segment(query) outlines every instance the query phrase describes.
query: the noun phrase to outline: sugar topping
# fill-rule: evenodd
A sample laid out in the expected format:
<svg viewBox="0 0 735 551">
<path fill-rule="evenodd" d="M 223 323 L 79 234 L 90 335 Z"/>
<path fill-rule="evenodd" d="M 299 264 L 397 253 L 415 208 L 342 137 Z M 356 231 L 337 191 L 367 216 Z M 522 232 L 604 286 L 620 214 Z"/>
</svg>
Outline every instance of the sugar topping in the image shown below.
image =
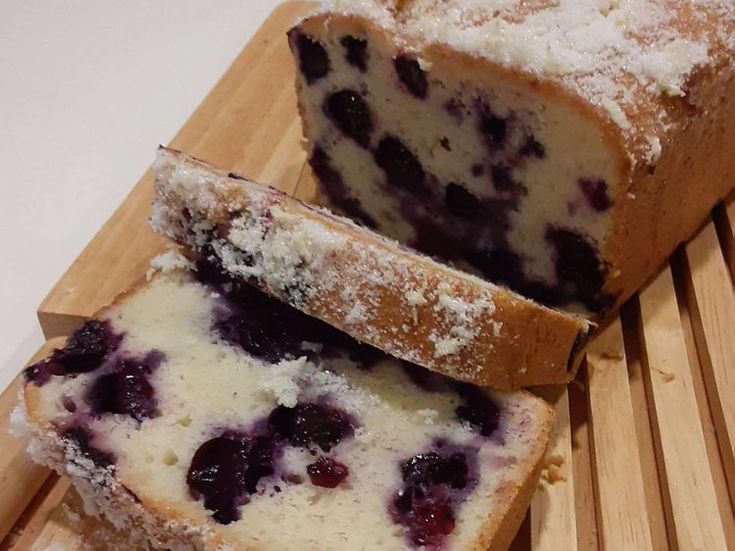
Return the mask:
<svg viewBox="0 0 735 551">
<path fill-rule="evenodd" d="M 682 96 L 686 94 L 687 78 L 699 67 L 714 61 L 713 56 L 724 51 L 730 58 L 735 50 L 735 7 L 731 0 L 387 0 L 328 0 L 320 10 L 368 17 L 387 30 L 395 32 L 406 48 L 420 50 L 429 44 L 444 44 L 463 52 L 489 59 L 506 67 L 518 69 L 535 76 L 557 80 L 609 114 L 611 120 L 625 131 L 631 130 L 629 118 L 640 106 L 641 97 Z"/>
</svg>

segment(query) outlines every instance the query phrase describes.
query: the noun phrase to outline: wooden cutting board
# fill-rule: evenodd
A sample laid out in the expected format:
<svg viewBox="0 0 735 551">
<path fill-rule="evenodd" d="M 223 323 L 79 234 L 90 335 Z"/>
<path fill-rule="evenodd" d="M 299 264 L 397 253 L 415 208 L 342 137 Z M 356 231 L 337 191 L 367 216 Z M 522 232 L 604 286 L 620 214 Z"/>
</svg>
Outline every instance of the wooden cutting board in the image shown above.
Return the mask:
<svg viewBox="0 0 735 551">
<path fill-rule="evenodd" d="M 735 272 L 735 200 L 714 210 L 713 217 L 690 243 L 677 252 L 668 265 L 593 342 L 577 381 L 568 387 L 538 390 L 557 407 L 557 430 L 543 479 L 513 549 L 540 551 L 588 550 L 735 549 L 735 338 L 735 296 L 732 279 Z M 301 130 L 293 87 L 293 71 L 284 33 L 310 3 L 289 1 L 276 9 L 169 145 L 308 200 L 315 187 L 300 146 Z M 147 220 L 153 182 L 148 171 L 38 308 L 39 320 L 48 339 L 65 335 L 145 275 L 150 259 L 167 246 L 148 229 Z M 81 549 L 85 541 L 94 548 L 114 548 L 117 536 L 108 525 L 85 517 L 67 481 L 29 463 L 19 441 L 7 436 L 7 418 L 17 398 L 18 379 L 0 398 L 0 550 L 42 550 L 55 543 L 66 549 Z M 52 339 L 39 354 L 59 344 Z"/>
</svg>

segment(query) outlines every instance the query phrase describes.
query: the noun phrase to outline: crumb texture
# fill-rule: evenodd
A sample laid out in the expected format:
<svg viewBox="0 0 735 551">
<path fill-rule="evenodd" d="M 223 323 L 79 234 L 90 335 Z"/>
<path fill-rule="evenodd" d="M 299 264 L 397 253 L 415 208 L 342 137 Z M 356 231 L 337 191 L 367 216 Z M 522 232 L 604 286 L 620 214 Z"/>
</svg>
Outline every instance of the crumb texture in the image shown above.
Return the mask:
<svg viewBox="0 0 735 551">
<path fill-rule="evenodd" d="M 516 495 L 500 491 L 524 482 L 541 458 L 548 438 L 549 410 L 541 400 L 523 392 L 507 393 L 478 390 L 386 356 L 254 289 L 200 263 L 195 274 L 172 268 L 155 276 L 149 283 L 104 312 L 104 318 L 88 323 L 66 346 L 27 370 L 24 404 L 14 415 L 15 423 L 30 434 L 32 458 L 70 476 L 91 514 L 101 514 L 139 546 L 174 550 L 257 549 L 471 549 L 487 521 L 502 517 Z"/>
</svg>

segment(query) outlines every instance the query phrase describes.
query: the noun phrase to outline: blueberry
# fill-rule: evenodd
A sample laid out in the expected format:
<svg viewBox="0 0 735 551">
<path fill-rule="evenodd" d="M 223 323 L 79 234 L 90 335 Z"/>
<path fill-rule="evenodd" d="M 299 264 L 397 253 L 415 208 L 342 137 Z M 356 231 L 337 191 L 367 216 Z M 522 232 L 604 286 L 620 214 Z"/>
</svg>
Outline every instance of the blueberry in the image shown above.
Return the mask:
<svg viewBox="0 0 735 551">
<path fill-rule="evenodd" d="M 349 473 L 348 467 L 329 457 L 320 457 L 317 461 L 311 464 L 307 465 L 307 472 L 312 483 L 316 486 L 328 488 L 335 488 L 345 480 Z"/>
<path fill-rule="evenodd" d="M 583 192 L 588 203 L 596 212 L 603 212 L 609 209 L 612 205 L 612 201 L 608 194 L 608 187 L 606 181 L 602 179 L 579 178 L 578 183 Z"/>
<path fill-rule="evenodd" d="M 455 528 L 455 505 L 462 501 L 471 482 L 469 465 L 466 453 L 461 451 L 451 452 L 444 455 L 433 451 L 415 455 L 401 465 L 402 487 L 394 494 L 389 510 L 394 521 L 405 526 L 408 538 L 413 545 L 438 548 Z"/>
<path fill-rule="evenodd" d="M 448 499 L 430 494 L 414 505 L 406 516 L 405 522 L 410 540 L 414 545 L 428 547 L 442 545 L 446 536 L 453 532 L 455 525 L 454 511 Z"/>
<path fill-rule="evenodd" d="M 94 381 L 86 395 L 86 400 L 90 405 L 92 412 L 99 414 L 105 413 L 124 414 L 129 415 L 138 421 L 155 416 L 157 403 L 154 390 L 148 379 L 152 370 L 160 361 L 159 356 L 150 354 L 142 360 L 130 359 L 119 360 L 112 373 L 104 374 Z"/>
<path fill-rule="evenodd" d="M 366 72 L 368 56 L 367 47 L 368 45 L 367 40 L 357 38 L 353 36 L 344 36 L 340 42 L 346 50 L 346 59 L 350 65 L 357 68 L 361 72 Z"/>
<path fill-rule="evenodd" d="M 204 506 L 213 512 L 213 519 L 222 524 L 228 524 L 239 519 L 238 505 L 244 501 L 242 497 L 246 490 L 246 474 L 248 470 L 251 445 L 250 440 L 243 436 L 221 436 L 209 440 L 200 446 L 194 454 L 187 475 L 187 483 L 196 499 L 201 495 L 204 499 Z"/>
<path fill-rule="evenodd" d="M 394 61 L 394 66 L 399 79 L 403 84 L 410 94 L 419 99 L 426 99 L 428 91 L 428 84 L 425 73 L 421 68 L 418 61 L 414 58 L 404 55 L 399 55 Z"/>
<path fill-rule="evenodd" d="M 449 183 L 445 190 L 445 202 L 448 209 L 454 216 L 468 220 L 473 220 L 479 217 L 482 211 L 481 201 L 469 192 L 464 186 L 454 183 Z"/>
<path fill-rule="evenodd" d="M 415 155 L 396 137 L 388 135 L 380 141 L 374 155 L 376 162 L 385 172 L 389 185 L 415 192 L 421 192 L 424 187 L 426 175 L 421 164 Z"/>
<path fill-rule="evenodd" d="M 84 373 L 94 370 L 100 366 L 105 356 L 116 349 L 121 338 L 112 334 L 108 323 L 95 320 L 91 320 L 86 323 L 70 337 L 65 347 L 55 352 L 52 357 L 53 361 L 62 364 L 67 374 Z"/>
<path fill-rule="evenodd" d="M 296 47 L 298 49 L 299 63 L 300 70 L 309 85 L 326 76 L 330 69 L 330 64 L 328 54 L 322 45 L 316 40 L 305 34 L 297 33 L 295 41 Z"/>
<path fill-rule="evenodd" d="M 481 176 L 484 172 L 484 165 L 480 163 L 475 163 L 477 164 L 473 164 L 471 168 L 471 172 L 473 176 L 477 177 Z"/>
<path fill-rule="evenodd" d="M 51 376 L 64 376 L 90 372 L 100 367 L 104 359 L 119 346 L 122 336 L 114 333 L 107 321 L 89 320 L 70 337 L 64 347 L 53 352 L 50 357 L 26 368 L 24 372 L 26 380 L 40 386 L 49 381 Z"/>
<path fill-rule="evenodd" d="M 346 89 L 330 94 L 325 100 L 323 109 L 325 113 L 335 124 L 340 130 L 353 139 L 361 146 L 367 148 L 370 144 L 370 139 L 373 129 L 373 119 L 370 109 L 365 100 L 360 94 L 352 90 Z"/>
<path fill-rule="evenodd" d="M 309 447 L 316 445 L 326 452 L 341 442 L 344 438 L 352 433 L 353 428 L 346 414 L 338 409 L 311 403 L 299 403 L 293 408 L 280 406 L 273 410 L 269 416 L 268 423 L 275 435 L 282 439 L 286 440 L 294 446 Z"/>
<path fill-rule="evenodd" d="M 455 412 L 458 418 L 467 422 L 473 427 L 478 430 L 482 436 L 488 437 L 492 435 L 498 427 L 500 419 L 500 409 L 495 403 L 486 393 L 471 385 L 467 384 L 458 384 L 458 388 L 460 395 L 464 398 L 464 403 L 456 408 Z"/>
<path fill-rule="evenodd" d="M 372 217 L 364 211 L 361 204 L 356 198 L 352 197 L 339 172 L 332 166 L 329 158 L 323 149 L 317 146 L 314 150 L 310 159 L 310 163 L 315 174 L 322 188 L 332 204 L 338 209 L 354 220 L 370 228 L 375 228 L 376 224 Z"/>
</svg>

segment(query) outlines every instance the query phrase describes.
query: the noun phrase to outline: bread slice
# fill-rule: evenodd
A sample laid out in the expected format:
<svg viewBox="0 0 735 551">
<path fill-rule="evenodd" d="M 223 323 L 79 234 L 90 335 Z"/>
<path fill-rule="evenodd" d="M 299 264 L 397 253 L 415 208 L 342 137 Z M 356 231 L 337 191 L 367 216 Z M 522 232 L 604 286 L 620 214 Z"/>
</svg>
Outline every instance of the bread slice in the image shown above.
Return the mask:
<svg viewBox="0 0 735 551">
<path fill-rule="evenodd" d="M 327 211 L 313 208 L 276 190 L 233 175 L 170 149 L 160 148 L 155 166 L 155 195 L 152 225 L 157 231 L 222 266 L 231 275 L 256 282 L 269 293 L 357 338 L 390 354 L 460 380 L 501 389 L 569 382 L 575 374 L 589 330 L 589 323 L 582 318 L 557 312 L 492 284 L 439 263 Z"/>
<path fill-rule="evenodd" d="M 612 313 L 659 269 L 680 242 L 688 239 L 735 184 L 735 2 L 727 0 L 631 0 L 615 2 L 529 0 L 524 2 L 457 0 L 328 0 L 288 34 L 297 69 L 297 87 L 307 149 L 325 206 L 363 222 L 409 246 L 453 261 L 456 265 L 548 305 L 603 316 Z"/>
<path fill-rule="evenodd" d="M 202 263 L 197 273 L 173 268 L 120 299 L 70 337 L 65 347 L 26 370 L 20 413 L 14 417 L 31 441 L 29 449 L 34 459 L 70 477 L 91 512 L 102 515 L 126 535 L 131 549 L 214 550 L 392 550 L 397 549 L 470 550 L 505 549 L 519 526 L 534 490 L 552 424 L 553 412 L 543 400 L 523 391 L 508 393 L 477 389 L 391 358 L 245 284 L 228 278 Z"/>
</svg>

